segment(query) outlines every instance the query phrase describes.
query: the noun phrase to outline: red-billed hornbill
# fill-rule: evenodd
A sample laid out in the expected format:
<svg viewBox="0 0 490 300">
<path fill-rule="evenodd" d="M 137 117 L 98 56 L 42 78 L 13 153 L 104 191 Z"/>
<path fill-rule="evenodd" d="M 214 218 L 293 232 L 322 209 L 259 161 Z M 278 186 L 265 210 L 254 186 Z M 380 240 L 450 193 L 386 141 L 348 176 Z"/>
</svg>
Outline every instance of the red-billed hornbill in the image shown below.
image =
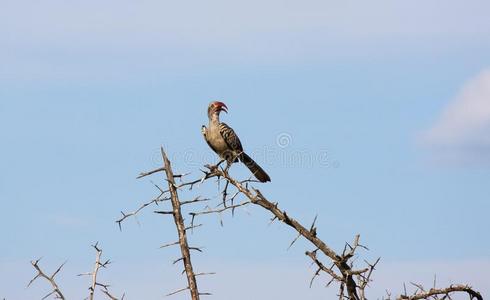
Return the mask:
<svg viewBox="0 0 490 300">
<path fill-rule="evenodd" d="M 227 112 L 227 106 L 222 102 L 217 101 L 209 103 L 208 112 L 209 124 L 207 129 L 203 124 L 202 129 L 202 133 L 206 141 L 213 151 L 217 153 L 222 159 L 227 161 L 229 165 L 235 162 L 240 161 L 245 164 L 254 175 L 260 182 L 268 182 L 271 180 L 268 174 L 249 156 L 244 152 L 240 140 L 233 130 L 227 124 L 220 122 L 219 117 L 221 111 Z"/>
</svg>

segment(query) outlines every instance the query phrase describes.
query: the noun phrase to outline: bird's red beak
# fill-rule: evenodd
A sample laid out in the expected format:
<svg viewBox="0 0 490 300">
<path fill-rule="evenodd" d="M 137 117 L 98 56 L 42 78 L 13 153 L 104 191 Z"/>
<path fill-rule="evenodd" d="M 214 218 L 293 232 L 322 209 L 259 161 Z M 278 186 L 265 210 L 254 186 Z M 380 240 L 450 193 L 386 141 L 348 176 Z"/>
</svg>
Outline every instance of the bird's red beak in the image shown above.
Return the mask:
<svg viewBox="0 0 490 300">
<path fill-rule="evenodd" d="M 225 104 L 222 102 L 216 102 L 216 104 L 218 107 L 218 111 L 225 111 L 223 112 L 228 113 L 226 104 Z"/>
</svg>

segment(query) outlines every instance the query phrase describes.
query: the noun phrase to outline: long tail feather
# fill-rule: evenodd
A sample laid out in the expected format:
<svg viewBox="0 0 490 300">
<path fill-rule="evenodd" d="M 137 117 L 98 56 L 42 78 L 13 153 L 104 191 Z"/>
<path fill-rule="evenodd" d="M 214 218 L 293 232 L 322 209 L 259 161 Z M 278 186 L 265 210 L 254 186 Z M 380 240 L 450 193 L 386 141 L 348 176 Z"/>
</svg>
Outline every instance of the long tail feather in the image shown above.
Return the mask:
<svg viewBox="0 0 490 300">
<path fill-rule="evenodd" d="M 267 182 L 271 181 L 270 177 L 269 176 L 252 158 L 245 153 L 240 154 L 240 159 L 249 169 L 260 182 Z"/>
</svg>

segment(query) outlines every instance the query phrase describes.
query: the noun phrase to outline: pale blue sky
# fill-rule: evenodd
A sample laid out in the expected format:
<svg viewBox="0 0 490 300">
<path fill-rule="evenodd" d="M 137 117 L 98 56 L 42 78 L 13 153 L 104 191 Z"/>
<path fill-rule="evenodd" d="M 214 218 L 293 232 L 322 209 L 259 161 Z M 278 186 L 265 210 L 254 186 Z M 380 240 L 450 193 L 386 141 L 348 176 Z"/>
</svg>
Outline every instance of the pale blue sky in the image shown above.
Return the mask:
<svg viewBox="0 0 490 300">
<path fill-rule="evenodd" d="M 483 266 L 490 267 L 489 219 L 490 169 L 490 81 L 487 70 L 490 66 L 490 3 L 486 1 L 412 1 L 404 4 L 386 0 L 360 4 L 353 1 L 249 1 L 241 4 L 219 1 L 180 4 L 158 1 L 82 1 L 0 1 L 0 169 L 0 208 L 3 213 L 0 223 L 0 296 L 9 300 L 42 298 L 46 285 L 39 283 L 27 291 L 24 287 L 34 273 L 28 261 L 43 256 L 46 268 L 51 269 L 68 259 L 62 282 L 68 296 L 81 298 L 89 283 L 73 275 L 89 270 L 93 256 L 90 244 L 98 240 L 114 263 L 104 276 L 119 294 L 126 290 L 128 299 L 161 299 L 166 293 L 186 285 L 171 261 L 179 254 L 174 250 L 158 250 L 159 245 L 175 239 L 173 223 L 147 212 L 139 216 L 140 226 L 131 219 L 120 233 L 114 222 L 121 210 L 132 210 L 156 193 L 149 180 L 134 180 L 138 172 L 159 166 L 159 145 L 165 145 L 178 171 L 199 173 L 200 165 L 217 160 L 200 136 L 200 126 L 205 123 L 207 102 L 218 99 L 228 104 L 230 114 L 223 117 L 239 134 L 244 145 L 272 176 L 272 183 L 261 186 L 262 191 L 301 221 L 309 224 L 317 213 L 319 235 L 337 250 L 359 232 L 371 250 L 365 257 L 383 257 L 370 298 L 381 297 L 385 288 L 400 293 L 403 281 L 423 281 L 429 285 L 436 272 L 442 283 L 469 282 L 486 294 L 490 293 L 490 281 L 485 279 Z M 312 270 L 303 252 L 311 249 L 303 242 L 285 251 L 295 234 L 278 224 L 268 227 L 268 216 L 252 206 L 232 219 L 226 216 L 224 229 L 214 217 L 203 219 L 207 226 L 192 236 L 193 244 L 206 247 L 206 253 L 194 256 L 197 270 L 219 272 L 201 283 L 204 290 L 215 293 L 214 299 L 247 299 L 271 296 L 273 287 L 280 288 L 281 299 L 315 299 L 321 295 L 334 295 L 337 288 L 325 289 L 318 283 L 308 290 Z M 216 196 L 217 190 L 210 182 L 197 193 Z M 242 166 L 232 167 L 237 177 L 248 176 Z M 278 136 L 289 139 L 285 147 L 278 146 Z"/>
</svg>

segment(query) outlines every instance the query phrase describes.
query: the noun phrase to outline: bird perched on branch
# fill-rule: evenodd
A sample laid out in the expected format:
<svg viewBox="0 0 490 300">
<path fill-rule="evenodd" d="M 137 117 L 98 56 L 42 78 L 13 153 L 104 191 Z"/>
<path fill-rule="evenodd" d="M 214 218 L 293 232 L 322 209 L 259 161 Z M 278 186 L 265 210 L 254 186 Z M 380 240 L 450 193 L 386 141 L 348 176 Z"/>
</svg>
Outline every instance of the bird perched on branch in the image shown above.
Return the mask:
<svg viewBox="0 0 490 300">
<path fill-rule="evenodd" d="M 219 120 L 220 112 L 223 111 L 227 113 L 227 106 L 222 102 L 216 101 L 210 103 L 208 107 L 208 112 L 209 124 L 207 129 L 203 124 L 202 129 L 202 133 L 206 141 L 213 151 L 217 153 L 220 157 L 230 165 L 235 162 L 240 161 L 245 164 L 254 175 L 260 182 L 267 182 L 271 181 L 269 176 L 253 159 L 244 152 L 240 140 L 232 128 Z"/>
</svg>

